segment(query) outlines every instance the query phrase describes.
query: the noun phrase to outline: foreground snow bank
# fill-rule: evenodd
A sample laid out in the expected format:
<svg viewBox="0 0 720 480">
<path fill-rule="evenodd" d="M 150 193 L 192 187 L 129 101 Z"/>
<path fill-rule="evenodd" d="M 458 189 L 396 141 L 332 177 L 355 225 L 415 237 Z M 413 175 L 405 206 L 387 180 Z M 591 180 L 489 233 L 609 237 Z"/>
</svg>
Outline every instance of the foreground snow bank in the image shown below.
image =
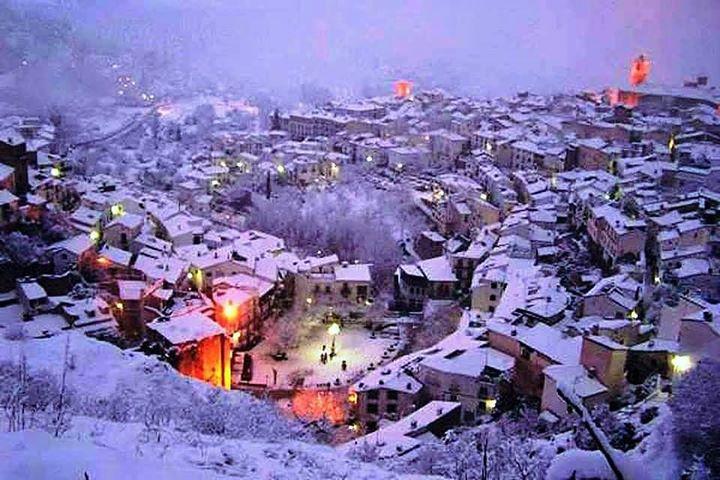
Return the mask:
<svg viewBox="0 0 720 480">
<path fill-rule="evenodd" d="M 373 466 L 340 458 L 328 447 L 289 441 L 275 443 L 258 441 L 228 440 L 209 436 L 187 437 L 185 432 L 167 431 L 159 441 L 144 437 L 142 425 L 106 422 L 85 418 L 75 418 L 72 429 L 63 438 L 55 438 L 43 431 L 33 430 L 0 434 L 0 477 L 4 480 L 37 479 L 74 480 L 86 478 L 108 480 L 138 478 L 151 478 L 155 480 L 214 479 L 239 478 L 305 480 L 331 478 L 348 478 L 380 480 L 402 478 Z"/>
</svg>

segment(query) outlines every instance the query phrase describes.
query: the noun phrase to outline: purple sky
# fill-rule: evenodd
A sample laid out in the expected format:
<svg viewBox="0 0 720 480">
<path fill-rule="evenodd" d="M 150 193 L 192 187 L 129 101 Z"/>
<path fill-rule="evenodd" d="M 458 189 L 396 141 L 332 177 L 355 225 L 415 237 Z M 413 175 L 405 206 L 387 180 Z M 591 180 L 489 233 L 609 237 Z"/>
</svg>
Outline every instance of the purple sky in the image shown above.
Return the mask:
<svg viewBox="0 0 720 480">
<path fill-rule="evenodd" d="M 720 28 L 720 0 L 501 0 L 314 1 L 160 0 L 62 0 L 81 25 L 102 37 L 131 43 L 129 49 L 154 46 L 173 51 L 175 58 L 186 66 L 189 72 L 210 72 L 229 84 L 243 83 L 275 90 L 289 89 L 306 82 L 330 87 L 337 91 L 358 91 L 359 87 L 384 85 L 399 77 L 409 77 L 421 84 L 439 83 L 462 92 L 493 95 L 525 89 L 542 92 L 626 84 L 630 62 L 639 53 L 647 53 L 653 62 L 651 82 L 678 84 L 685 78 L 702 73 L 711 76 L 711 83 L 720 83 L 720 54 L 717 47 Z M 56 5 L 60 0 L 43 0 Z"/>
</svg>

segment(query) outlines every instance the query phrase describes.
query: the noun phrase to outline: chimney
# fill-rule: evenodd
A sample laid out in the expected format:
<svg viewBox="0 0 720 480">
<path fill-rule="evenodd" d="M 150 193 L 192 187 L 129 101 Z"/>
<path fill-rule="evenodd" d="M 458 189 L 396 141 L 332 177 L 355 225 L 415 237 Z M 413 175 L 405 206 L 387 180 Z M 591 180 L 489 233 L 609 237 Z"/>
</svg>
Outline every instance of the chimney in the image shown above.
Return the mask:
<svg viewBox="0 0 720 480">
<path fill-rule="evenodd" d="M 697 82 L 696 82 L 698 86 L 707 86 L 708 82 L 708 77 L 704 75 L 702 75 L 697 77 Z"/>
<path fill-rule="evenodd" d="M 417 429 L 417 420 L 413 419 L 412 421 L 411 419 L 411 428 L 415 429 L 416 427 Z"/>
<path fill-rule="evenodd" d="M 443 409 L 442 407 L 438 407 L 436 413 L 437 411 L 437 415 L 439 416 L 443 414 Z"/>
<path fill-rule="evenodd" d="M 712 322 L 713 320 L 713 316 L 712 312 L 708 310 L 704 310 L 703 313 L 703 317 L 704 321 L 708 322 Z"/>
<path fill-rule="evenodd" d="M 513 336 L 513 337 L 517 336 L 517 331 L 516 329 L 512 329 L 511 332 L 511 336 Z"/>
</svg>

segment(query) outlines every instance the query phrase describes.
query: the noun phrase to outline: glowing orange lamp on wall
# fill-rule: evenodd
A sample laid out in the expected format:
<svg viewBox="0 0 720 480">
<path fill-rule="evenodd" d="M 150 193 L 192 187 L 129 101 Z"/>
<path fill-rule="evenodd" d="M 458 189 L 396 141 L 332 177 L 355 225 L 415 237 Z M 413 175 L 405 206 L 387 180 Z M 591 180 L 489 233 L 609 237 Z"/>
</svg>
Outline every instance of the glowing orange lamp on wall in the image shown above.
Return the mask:
<svg viewBox="0 0 720 480">
<path fill-rule="evenodd" d="M 238 314 L 238 306 L 231 301 L 229 301 L 223 305 L 223 314 L 228 321 L 233 321 L 237 318 Z"/>
</svg>

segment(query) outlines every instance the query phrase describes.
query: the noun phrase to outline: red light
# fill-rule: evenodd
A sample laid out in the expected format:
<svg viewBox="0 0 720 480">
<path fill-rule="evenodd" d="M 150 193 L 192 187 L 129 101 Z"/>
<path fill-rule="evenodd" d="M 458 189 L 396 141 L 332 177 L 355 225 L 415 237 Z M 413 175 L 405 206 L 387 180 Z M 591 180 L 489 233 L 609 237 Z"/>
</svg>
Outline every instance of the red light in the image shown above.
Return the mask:
<svg viewBox="0 0 720 480">
<path fill-rule="evenodd" d="M 649 59 L 645 55 L 641 54 L 633 61 L 630 72 L 630 81 L 631 85 L 636 86 L 645 83 L 650 72 L 651 64 Z"/>
<path fill-rule="evenodd" d="M 406 98 L 410 96 L 412 92 L 412 82 L 405 80 L 399 80 L 395 82 L 394 87 L 395 96 L 401 98 Z"/>
</svg>

